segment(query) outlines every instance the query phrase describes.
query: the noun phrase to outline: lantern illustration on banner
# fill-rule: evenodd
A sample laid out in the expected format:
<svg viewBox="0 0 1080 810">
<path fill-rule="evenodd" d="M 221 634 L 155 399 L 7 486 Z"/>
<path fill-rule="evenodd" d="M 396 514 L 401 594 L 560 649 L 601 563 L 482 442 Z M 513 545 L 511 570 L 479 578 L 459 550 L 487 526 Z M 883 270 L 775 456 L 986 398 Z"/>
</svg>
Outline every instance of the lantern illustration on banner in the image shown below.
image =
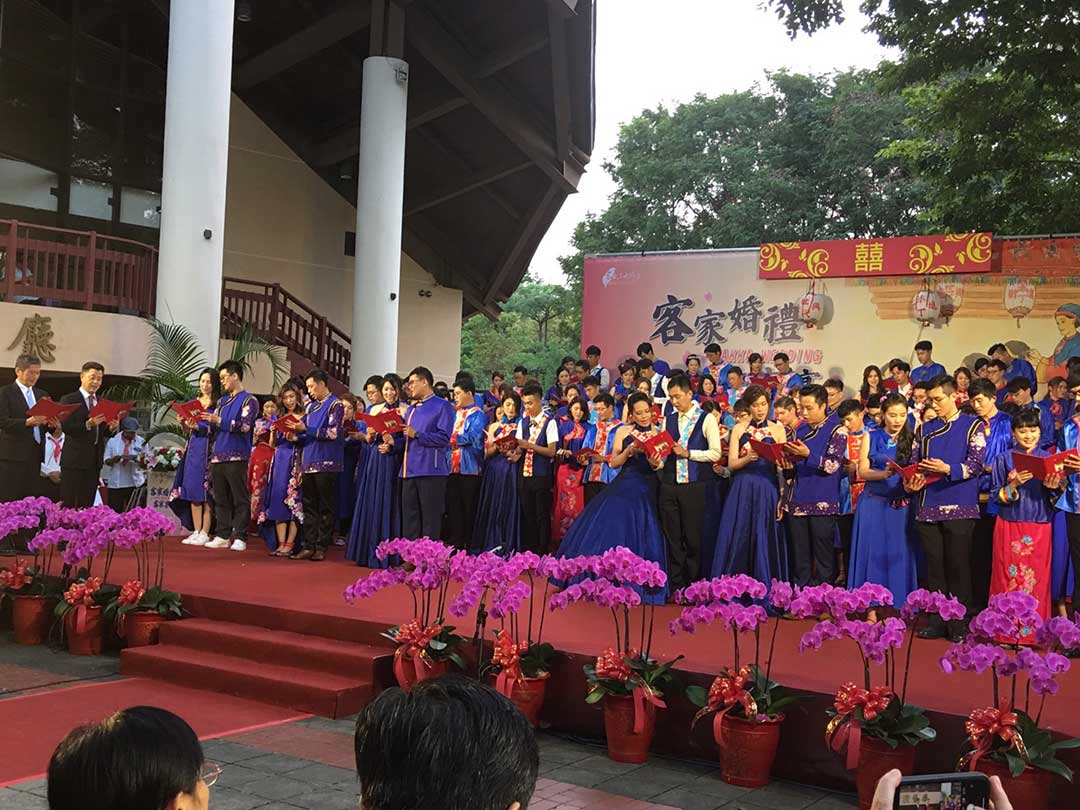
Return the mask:
<svg viewBox="0 0 1080 810">
<path fill-rule="evenodd" d="M 1019 329 L 1021 319 L 1031 312 L 1035 305 L 1036 291 L 1035 286 L 1029 279 L 1022 279 L 1012 278 L 1006 283 L 1004 295 L 1004 305 L 1009 314 L 1016 319 Z"/>
<path fill-rule="evenodd" d="M 952 277 L 947 280 L 937 281 L 936 289 L 939 299 L 939 314 L 948 323 L 962 304 L 964 288 L 962 280 Z"/>
<path fill-rule="evenodd" d="M 925 281 L 923 288 L 916 293 L 912 301 L 912 309 L 914 318 L 924 327 L 928 326 L 939 317 L 941 307 L 939 295 L 927 285 Z"/>
<path fill-rule="evenodd" d="M 799 302 L 799 318 L 807 328 L 814 328 L 822 319 L 824 315 L 824 296 L 817 292 L 815 281 L 811 281 L 807 291 Z"/>
</svg>

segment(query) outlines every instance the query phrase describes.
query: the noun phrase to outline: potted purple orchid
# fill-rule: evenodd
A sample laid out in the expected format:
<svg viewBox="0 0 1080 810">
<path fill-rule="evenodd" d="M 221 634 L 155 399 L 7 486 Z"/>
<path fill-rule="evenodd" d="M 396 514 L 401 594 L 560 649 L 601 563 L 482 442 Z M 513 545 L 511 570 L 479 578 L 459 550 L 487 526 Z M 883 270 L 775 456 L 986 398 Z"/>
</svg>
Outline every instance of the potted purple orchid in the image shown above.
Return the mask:
<svg viewBox="0 0 1080 810">
<path fill-rule="evenodd" d="M 967 640 L 950 646 L 940 662 L 945 673 L 960 671 L 991 674 L 992 705 L 972 710 L 965 725 L 968 749 L 960 760 L 960 767 L 999 776 L 1015 806 L 1037 810 L 1048 807 L 1051 782 L 1055 774 L 1072 781 L 1072 770 L 1056 757 L 1060 750 L 1080 747 L 1078 738 L 1054 742 L 1050 730 L 1040 727 L 1046 698 L 1058 692 L 1057 676 L 1069 670 L 1070 662 L 1060 651 L 1080 645 L 1080 627 L 1067 617 L 1053 617 L 1044 623 L 1037 612 L 1037 599 L 1024 592 L 1010 592 L 991 596 L 988 607 L 971 620 Z M 1025 643 L 1005 649 L 998 642 L 1020 639 Z M 1032 717 L 1032 693 L 1039 699 Z"/>
<path fill-rule="evenodd" d="M 413 540 L 402 538 L 381 542 L 375 551 L 378 559 L 390 562 L 390 567 L 377 570 L 359 579 L 345 590 L 344 597 L 349 603 L 359 598 L 368 598 L 388 587 L 404 585 L 409 589 L 413 603 L 413 617 L 407 621 L 387 629 L 382 635 L 395 643 L 394 670 L 396 680 L 402 688 L 409 689 L 415 682 L 445 674 L 451 662 L 465 670 L 465 663 L 456 649 L 465 640 L 454 633 L 455 627 L 445 625 L 448 588 L 451 581 L 465 581 L 468 554 L 426 537 Z"/>
<path fill-rule="evenodd" d="M 770 587 L 747 575 L 731 575 L 693 583 L 675 594 L 676 601 L 686 606 L 669 627 L 672 636 L 681 631 L 694 634 L 698 625 L 720 624 L 731 631 L 734 647 L 733 666 L 722 668 L 707 691 L 703 687 L 691 686 L 685 690 L 690 701 L 701 708 L 694 718 L 694 724 L 707 713 L 714 712 L 713 733 L 721 755 L 721 778 L 728 783 L 746 787 L 759 787 L 768 784 L 780 737 L 780 725 L 784 719 L 783 709 L 798 699 L 771 678 L 771 668 L 780 614 L 789 609 L 794 594 L 791 586 L 773 579 Z M 761 658 L 761 630 L 770 617 L 760 602 L 766 599 L 775 610 L 767 657 L 763 665 Z M 744 661 L 739 637 L 753 633 L 753 660 Z"/>
<path fill-rule="evenodd" d="M 615 627 L 615 645 L 604 650 L 594 663 L 583 666 L 588 684 L 586 703 L 603 702 L 608 755 L 612 760 L 637 763 L 646 761 L 654 730 L 657 709 L 666 707 L 662 696 L 679 685 L 669 670 L 683 655 L 662 664 L 651 656 L 656 604 L 645 604 L 641 594 L 657 594 L 666 584 L 667 576 L 658 563 L 644 559 L 620 545 L 600 555 L 553 559 L 545 570 L 553 580 L 573 583 L 550 597 L 550 610 L 564 609 L 577 602 L 588 602 L 611 611 Z"/>
<path fill-rule="evenodd" d="M 825 732 L 832 748 L 839 753 L 846 748 L 846 766 L 856 771 L 856 785 L 861 809 L 869 808 L 877 781 L 892 767 L 910 774 L 914 766 L 915 746 L 937 738 L 923 708 L 906 702 L 912 645 L 919 613 L 936 614 L 946 621 L 963 619 L 966 610 L 956 599 L 921 589 L 909 593 L 898 617 L 875 618 L 894 602 L 890 590 L 869 582 L 851 591 L 826 584 L 796 590 L 789 609 L 795 617 L 821 619 L 800 640 L 800 651 L 819 650 L 827 640 L 849 640 L 856 644 L 862 665 L 861 685 L 851 681 L 841 685 L 828 712 L 830 719 Z M 897 663 L 906 642 L 902 673 L 897 673 Z M 864 619 L 869 613 L 875 620 Z"/>
<path fill-rule="evenodd" d="M 461 617 L 477 607 L 478 628 L 477 639 L 482 639 L 487 616 L 498 622 L 490 660 L 479 665 L 479 674 L 492 680 L 497 689 L 511 699 L 536 726 L 545 695 L 553 646 L 542 640 L 552 558 L 540 556 L 532 552 L 517 552 L 504 559 L 491 551 L 463 560 L 455 572 L 455 578 L 463 582 L 463 588 L 449 606 L 450 615 Z M 541 595 L 537 577 L 543 580 L 543 591 Z M 485 608 L 489 595 L 491 599 L 490 612 Z M 484 660 L 482 647 L 477 659 Z"/>
<path fill-rule="evenodd" d="M 53 563 L 55 558 L 53 546 L 49 545 L 43 549 L 31 549 L 34 559 L 29 563 L 17 556 L 12 567 L 0 567 L 0 599 L 11 598 L 16 643 L 30 645 L 43 643 L 47 637 L 53 610 L 62 590 L 54 576 Z M 0 504 L 0 540 L 21 532 L 32 530 L 44 531 L 48 524 L 49 517 L 62 507 L 45 497 L 32 497 Z"/>
</svg>

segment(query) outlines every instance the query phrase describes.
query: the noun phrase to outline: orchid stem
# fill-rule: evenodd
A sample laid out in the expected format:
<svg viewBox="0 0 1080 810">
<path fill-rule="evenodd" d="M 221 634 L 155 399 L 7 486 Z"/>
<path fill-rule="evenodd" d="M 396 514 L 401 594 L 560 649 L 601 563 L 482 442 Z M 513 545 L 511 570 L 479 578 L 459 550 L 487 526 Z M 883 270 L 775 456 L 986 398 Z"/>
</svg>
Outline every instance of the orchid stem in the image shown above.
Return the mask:
<svg viewBox="0 0 1080 810">
<path fill-rule="evenodd" d="M 778 615 L 774 619 L 774 627 L 769 649 L 769 656 L 766 669 L 766 681 L 769 680 L 771 673 L 771 667 L 775 645 L 776 638 L 780 619 Z"/>
<path fill-rule="evenodd" d="M 911 653 L 914 636 L 914 624 L 908 630 L 909 635 L 905 661 L 904 677 L 901 698 L 901 703 L 906 705 L 906 693 L 910 668 Z"/>
</svg>

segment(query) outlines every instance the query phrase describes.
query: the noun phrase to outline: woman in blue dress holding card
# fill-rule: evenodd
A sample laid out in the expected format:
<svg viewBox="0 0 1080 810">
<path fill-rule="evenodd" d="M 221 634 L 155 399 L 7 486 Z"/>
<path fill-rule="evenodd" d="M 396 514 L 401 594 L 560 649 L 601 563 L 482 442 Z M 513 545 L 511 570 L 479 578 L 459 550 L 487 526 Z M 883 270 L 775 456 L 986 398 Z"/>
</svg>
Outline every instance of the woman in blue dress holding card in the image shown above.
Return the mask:
<svg viewBox="0 0 1080 810">
<path fill-rule="evenodd" d="M 568 420 L 559 424 L 559 444 L 557 452 L 558 464 L 553 509 L 552 532 L 552 546 L 556 550 L 571 526 L 584 507 L 584 468 L 576 459 L 576 454 L 580 452 L 586 440 L 596 432 L 595 426 L 589 423 L 589 411 L 584 399 L 573 398 L 568 407 Z"/>
<path fill-rule="evenodd" d="M 859 477 L 867 481 L 859 500 L 854 514 L 847 586 L 853 589 L 869 582 L 884 585 L 892 592 L 894 606 L 902 605 L 909 593 L 918 587 L 918 568 L 920 544 L 915 533 L 909 500 L 911 496 L 905 491 L 901 476 L 888 470 L 890 461 L 905 467 L 910 461 L 913 437 L 908 418 L 908 407 L 904 396 L 894 393 L 886 397 L 882 404 L 883 429 L 869 432 L 869 440 L 862 443 L 859 464 Z"/>
<path fill-rule="evenodd" d="M 199 420 L 192 423 L 184 421 L 181 425 L 188 437 L 186 446 L 175 476 L 169 499 L 170 508 L 176 513 L 182 525 L 192 533 L 181 542 L 190 545 L 203 545 L 209 541 L 213 514 L 212 498 L 210 491 L 210 472 L 209 459 L 213 441 L 213 428 L 207 421 Z M 220 396 L 219 375 L 215 369 L 205 368 L 200 372 L 198 384 L 199 392 L 197 399 L 204 413 L 214 409 Z"/>
<path fill-rule="evenodd" d="M 296 546 L 300 525 L 304 519 L 301 486 L 299 443 L 295 434 L 272 430 L 269 444 L 274 448 L 269 468 L 267 483 L 262 496 L 257 516 L 260 532 L 274 556 L 283 557 L 291 555 Z M 293 385 L 287 384 L 279 394 L 279 418 L 289 415 L 301 420 L 304 415 L 301 391 Z"/>
<path fill-rule="evenodd" d="M 659 563 L 662 569 L 667 570 L 666 543 L 660 527 L 657 505 L 659 485 L 656 469 L 634 440 L 646 441 L 660 431 L 653 423 L 651 401 L 647 394 L 636 392 L 627 397 L 627 408 L 632 422 L 617 429 L 613 446 L 618 449 L 609 462 L 611 467 L 618 470 L 618 475 L 593 498 L 573 523 L 558 550 L 558 556 L 598 555 L 617 546 L 623 546 L 643 558 Z M 663 604 L 667 595 L 667 587 L 642 594 L 645 603 Z"/>
<path fill-rule="evenodd" d="M 470 550 L 476 552 L 498 549 L 504 554 L 520 550 L 520 508 L 517 486 L 518 470 L 521 454 L 515 443 L 499 444 L 516 434 L 521 411 L 521 399 L 516 392 L 510 390 L 505 393 L 497 410 L 498 417 L 487 429 L 484 448 L 485 456 L 473 530 L 473 538 Z"/>
<path fill-rule="evenodd" d="M 751 439 L 766 444 L 783 444 L 786 440 L 785 432 L 780 423 L 768 420 L 770 401 L 767 390 L 759 385 L 750 385 L 741 399 L 750 411 L 750 422 L 737 422 L 731 431 L 728 454 L 728 466 L 732 476 L 716 536 L 715 551 L 712 559 L 711 576 L 716 577 L 732 574 L 747 574 L 767 584 L 773 579 L 787 581 L 789 577 L 789 562 L 785 535 L 782 524 L 777 518 L 780 498 L 780 478 L 775 462 L 760 457 L 750 446 Z"/>
<path fill-rule="evenodd" d="M 357 474 L 357 497 L 346 550 L 346 557 L 359 565 L 371 568 L 385 568 L 389 563 L 376 557 L 377 546 L 385 540 L 398 538 L 401 529 L 400 490 L 399 474 L 404 450 L 404 434 L 400 432 L 374 437 L 362 459 L 362 465 Z M 404 418 L 404 408 L 402 404 L 402 380 L 397 374 L 387 373 L 383 380 L 383 402 L 372 407 L 370 415 L 377 415 L 392 409 Z"/>
</svg>

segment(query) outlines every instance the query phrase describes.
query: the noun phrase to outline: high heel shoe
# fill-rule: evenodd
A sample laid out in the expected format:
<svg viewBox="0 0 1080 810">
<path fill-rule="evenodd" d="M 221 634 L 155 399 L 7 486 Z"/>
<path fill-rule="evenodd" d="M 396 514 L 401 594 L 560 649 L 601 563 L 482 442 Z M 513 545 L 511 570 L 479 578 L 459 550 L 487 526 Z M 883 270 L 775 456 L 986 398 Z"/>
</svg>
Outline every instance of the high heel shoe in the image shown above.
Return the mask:
<svg viewBox="0 0 1080 810">
<path fill-rule="evenodd" d="M 279 547 L 273 554 L 273 556 L 282 557 L 287 557 L 291 555 L 294 547 L 294 542 L 287 543 Z"/>
</svg>

